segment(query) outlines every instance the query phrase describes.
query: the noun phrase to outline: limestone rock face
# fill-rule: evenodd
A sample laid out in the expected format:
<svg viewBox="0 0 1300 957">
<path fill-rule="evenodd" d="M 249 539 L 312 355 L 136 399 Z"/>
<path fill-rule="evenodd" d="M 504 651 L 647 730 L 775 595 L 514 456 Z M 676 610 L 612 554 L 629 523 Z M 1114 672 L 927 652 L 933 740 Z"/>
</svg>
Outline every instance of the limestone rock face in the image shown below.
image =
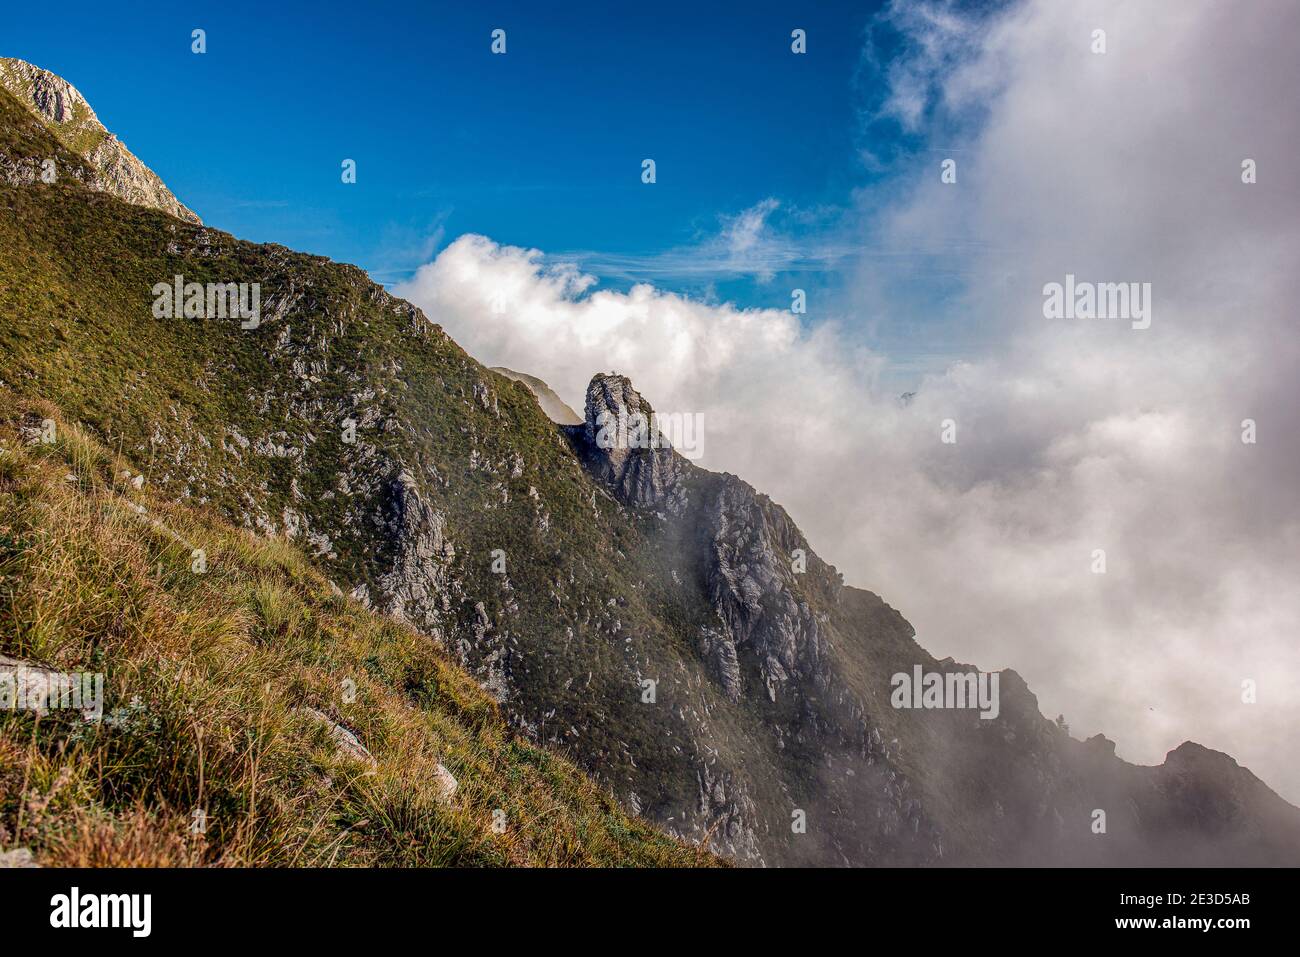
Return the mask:
<svg viewBox="0 0 1300 957">
<path fill-rule="evenodd" d="M 756 494 L 752 487 L 731 476 L 724 476 L 718 493 L 708 505 L 712 562 L 706 572 L 710 598 L 726 627 L 720 660 L 724 662 L 744 656 L 751 657 L 762 679 L 764 691 L 771 701 L 796 677 L 825 685 L 829 679 L 818 623 L 808 603 L 795 594 L 791 553 L 803 540 L 785 512 Z M 723 668 L 724 684 L 734 683 L 729 677 L 730 666 Z"/>
<path fill-rule="evenodd" d="M 902 710 L 890 702 L 891 677 L 917 668 L 967 676 L 977 669 L 948 658 L 938 662 L 917 643 L 911 626 L 876 595 L 845 586 L 841 575 L 817 556 L 785 510 L 734 475 L 706 472 L 666 446 L 639 441 L 638 430 L 653 410 L 623 375 L 594 376 L 587 392 L 585 422 L 566 434 L 589 472 L 640 528 L 648 543 L 640 559 L 671 583 L 662 600 L 696 609 L 692 635 L 701 675 L 698 694 L 677 706 L 696 784 L 694 807 L 660 804 L 651 782 L 639 781 L 634 792 L 638 812 L 686 838 L 708 838 L 711 847 L 742 862 L 759 864 L 1126 863 L 1214 862 L 1230 859 L 1281 863 L 1300 854 L 1300 816 L 1231 758 L 1189 743 L 1175 750 L 1160 768 L 1136 768 L 1118 759 L 1110 739 L 1073 740 L 1064 724 L 1046 721 L 1024 681 L 1010 669 L 1000 672 L 1000 713 L 996 721 L 962 709 Z M 1094 841 L 1086 824 L 1094 808 L 1110 808 L 1110 842 Z M 739 734 L 723 726 L 723 715 L 749 728 Z M 944 802 L 953 792 L 968 796 L 958 809 Z M 1190 834 L 1215 836 L 1202 848 Z M 1272 844 L 1260 838 L 1266 830 L 1282 839 Z"/>
<path fill-rule="evenodd" d="M 200 224 L 199 217 L 178 201 L 158 176 L 141 162 L 116 136 L 105 128 L 82 94 L 63 78 L 18 59 L 0 57 L 0 83 L 49 129 L 66 148 L 82 157 L 95 174 L 87 183 L 91 188 L 114 195 L 130 203 L 159 210 L 191 223 Z"/>
<path fill-rule="evenodd" d="M 393 556 L 391 567 L 379 582 L 386 613 L 432 634 L 436 633 L 440 618 L 440 604 L 448 584 L 444 566 L 449 553 L 449 544 L 444 536 L 445 519 L 423 500 L 418 483 L 409 471 L 403 470 L 388 486 L 383 523 Z"/>
<path fill-rule="evenodd" d="M 654 411 L 633 387 L 626 377 L 614 374 L 601 375 L 592 378 L 586 394 L 584 432 L 588 454 L 588 464 L 593 474 L 612 488 L 619 499 L 630 505 L 664 510 L 670 513 L 681 513 L 686 503 L 682 479 L 687 465 L 655 428 Z"/>
</svg>

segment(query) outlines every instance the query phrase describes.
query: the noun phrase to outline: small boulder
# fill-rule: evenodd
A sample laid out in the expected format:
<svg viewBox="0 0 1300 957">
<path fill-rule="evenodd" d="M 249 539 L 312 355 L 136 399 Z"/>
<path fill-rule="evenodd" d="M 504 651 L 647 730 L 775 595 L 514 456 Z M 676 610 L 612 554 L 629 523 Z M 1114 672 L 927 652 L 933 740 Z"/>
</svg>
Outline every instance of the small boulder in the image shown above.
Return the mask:
<svg viewBox="0 0 1300 957">
<path fill-rule="evenodd" d="M 433 777 L 433 783 L 438 803 L 449 806 L 458 788 L 458 782 L 440 762 L 436 766 Z"/>
<path fill-rule="evenodd" d="M 296 712 L 304 715 L 327 730 L 339 751 L 348 757 L 373 767 L 377 766 L 377 761 L 369 751 L 362 744 L 355 734 L 316 709 L 304 706 L 295 709 Z"/>
<path fill-rule="evenodd" d="M 36 863 L 32 852 L 26 848 L 19 847 L 8 851 L 0 851 L 0 869 L 13 868 L 37 868 L 41 865 Z"/>
</svg>

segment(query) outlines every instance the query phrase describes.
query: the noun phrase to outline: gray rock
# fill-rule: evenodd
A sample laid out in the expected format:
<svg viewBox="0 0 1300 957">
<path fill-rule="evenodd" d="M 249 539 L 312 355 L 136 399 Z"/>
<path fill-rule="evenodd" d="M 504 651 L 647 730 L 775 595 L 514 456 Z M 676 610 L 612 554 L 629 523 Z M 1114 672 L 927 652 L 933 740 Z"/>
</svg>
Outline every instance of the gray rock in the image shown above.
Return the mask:
<svg viewBox="0 0 1300 957">
<path fill-rule="evenodd" d="M 156 174 L 147 167 L 104 127 L 82 94 L 63 78 L 16 58 L 0 58 L 0 83 L 39 119 L 67 149 L 81 157 L 96 174 L 86 185 L 136 205 L 157 209 L 191 223 L 200 224 L 199 217 L 179 202 Z"/>
<path fill-rule="evenodd" d="M 633 387 L 626 377 L 614 374 L 593 376 L 587 391 L 582 434 L 585 440 L 586 462 L 593 475 L 609 485 L 618 499 L 626 504 L 680 514 L 688 503 L 683 480 L 687 471 L 687 463 L 653 427 L 654 411 Z"/>
<path fill-rule="evenodd" d="M 103 675 L 91 676 L 61 672 L 31 661 L 0 655 L 0 681 L 3 685 L 3 697 L 14 703 L 21 703 L 23 708 L 39 715 L 45 715 L 51 707 L 75 707 L 86 721 L 98 720 L 102 714 Z M 97 678 L 101 700 L 95 702 L 88 701 L 84 693 L 93 690 Z M 91 681 L 89 687 L 83 679 Z"/>
<path fill-rule="evenodd" d="M 355 734 L 333 720 L 323 713 L 311 707 L 302 706 L 294 709 L 295 713 L 300 714 L 326 729 L 339 751 L 348 757 L 373 767 L 377 766 L 377 761 L 373 756 L 361 743 Z"/>
<path fill-rule="evenodd" d="M 435 633 L 441 621 L 441 597 L 448 588 L 448 547 L 443 516 L 424 501 L 419 485 L 410 472 L 403 470 L 388 484 L 380 522 L 386 537 L 384 554 L 391 556 L 391 563 L 378 582 L 384 610 L 398 620 L 406 621 L 426 632 Z"/>
<path fill-rule="evenodd" d="M 458 789 L 458 783 L 454 776 L 440 763 L 435 766 L 433 781 L 435 795 L 439 803 L 446 805 L 450 805 Z"/>
<path fill-rule="evenodd" d="M 30 849 L 20 847 L 5 851 L 0 851 L 0 869 L 15 868 L 39 868 Z"/>
</svg>

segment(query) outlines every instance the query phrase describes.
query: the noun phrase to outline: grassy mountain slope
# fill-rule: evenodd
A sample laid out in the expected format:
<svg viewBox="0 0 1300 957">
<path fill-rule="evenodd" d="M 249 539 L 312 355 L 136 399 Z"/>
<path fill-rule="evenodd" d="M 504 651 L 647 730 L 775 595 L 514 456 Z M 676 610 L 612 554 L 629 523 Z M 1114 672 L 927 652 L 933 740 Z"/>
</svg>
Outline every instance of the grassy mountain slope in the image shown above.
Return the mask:
<svg viewBox="0 0 1300 957">
<path fill-rule="evenodd" d="M 646 810 L 661 818 L 691 814 L 697 799 L 696 746 L 674 702 L 641 708 L 639 673 L 662 677 L 664 691 L 693 680 L 676 652 L 677 640 L 646 606 L 639 569 L 625 560 L 641 539 L 613 499 L 596 486 L 526 388 L 480 366 L 418 311 L 370 283 L 360 270 L 273 246 L 258 246 L 78 187 L 72 176 L 0 189 L 1 381 L 26 398 L 55 399 L 64 413 L 130 459 L 160 497 L 206 505 L 247 530 L 293 537 L 330 577 L 375 606 L 413 623 L 463 660 L 537 740 L 575 751 L 626 799 L 631 791 L 647 793 Z M 150 289 L 179 273 L 194 282 L 259 281 L 263 291 L 261 328 L 243 331 L 236 320 L 155 319 Z M 10 99 L 0 93 L 0 125 L 9 157 L 58 155 L 71 166 L 76 162 Z M 496 551 L 505 554 L 505 574 L 492 571 Z M 356 423 L 356 441 L 343 439 L 347 421 Z"/>
<path fill-rule="evenodd" d="M 78 712 L 52 710 L 42 717 L 0 710 L 0 847 L 19 842 L 53 865 L 694 865 L 715 860 L 627 817 L 612 797 L 567 761 L 510 733 L 494 700 L 422 635 L 343 597 L 293 545 L 231 528 L 209 510 L 174 505 L 131 482 L 132 464 L 60 419 L 49 404 L 31 405 L 2 390 L 0 431 L 0 627 L 4 653 L 66 672 L 93 671 L 105 674 L 105 718 L 87 723 Z M 350 729 L 376 760 L 372 763 L 342 751 L 308 707 Z M 440 764 L 460 783 L 450 800 L 439 800 Z M 206 832 L 190 833 L 195 808 L 206 812 Z M 45 420 L 54 421 L 51 444 L 37 440 Z M 204 550 L 206 571 L 194 571 L 194 549 Z"/>
</svg>

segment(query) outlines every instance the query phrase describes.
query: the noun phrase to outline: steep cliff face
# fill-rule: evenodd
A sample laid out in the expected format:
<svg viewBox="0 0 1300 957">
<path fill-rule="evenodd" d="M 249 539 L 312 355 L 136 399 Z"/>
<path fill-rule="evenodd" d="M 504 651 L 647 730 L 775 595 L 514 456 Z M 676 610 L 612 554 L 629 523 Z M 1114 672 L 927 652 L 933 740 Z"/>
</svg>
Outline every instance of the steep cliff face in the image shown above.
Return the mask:
<svg viewBox="0 0 1300 957">
<path fill-rule="evenodd" d="M 200 218 L 179 202 L 156 174 L 142 163 L 116 136 L 105 128 L 81 93 L 63 78 L 18 59 L 0 57 L 0 84 L 44 124 L 67 149 L 80 157 L 94 174 L 86 182 L 91 188 L 110 193 L 130 203 L 160 210 L 188 222 L 198 223 Z"/>
<path fill-rule="evenodd" d="M 1151 861 L 1300 862 L 1300 814 L 1225 757 L 1184 745 L 1161 769 L 1127 766 L 1100 742 L 1079 742 L 1040 715 L 1036 700 L 1014 672 L 1001 672 L 996 717 L 965 708 L 899 708 L 891 700 L 893 676 L 921 671 L 959 676 L 975 669 L 927 655 L 900 614 L 872 593 L 850 587 L 815 552 L 783 509 L 735 476 L 700 470 L 648 428 L 654 410 L 625 377 L 601 374 L 590 383 L 583 424 L 560 428 L 545 415 L 527 387 L 480 366 L 417 309 L 369 282 L 361 270 L 269 245 L 256 245 L 86 188 L 79 179 L 14 176 L 0 188 L 0 382 L 25 398 L 52 402 L 130 460 L 153 495 L 204 507 L 247 530 L 296 542 L 340 590 L 413 626 L 453 655 L 503 707 L 515 729 L 571 755 L 644 819 L 748 863 L 888 864 Z M 261 322 L 249 329 L 234 319 L 154 316 L 150 289 L 178 274 L 196 283 L 259 283 Z M 82 163 L 0 90 L 0 169 L 24 170 L 23 157 L 57 156 L 61 169 Z M 1107 811 L 1108 831 L 1093 833 L 1096 809 Z"/>
</svg>

